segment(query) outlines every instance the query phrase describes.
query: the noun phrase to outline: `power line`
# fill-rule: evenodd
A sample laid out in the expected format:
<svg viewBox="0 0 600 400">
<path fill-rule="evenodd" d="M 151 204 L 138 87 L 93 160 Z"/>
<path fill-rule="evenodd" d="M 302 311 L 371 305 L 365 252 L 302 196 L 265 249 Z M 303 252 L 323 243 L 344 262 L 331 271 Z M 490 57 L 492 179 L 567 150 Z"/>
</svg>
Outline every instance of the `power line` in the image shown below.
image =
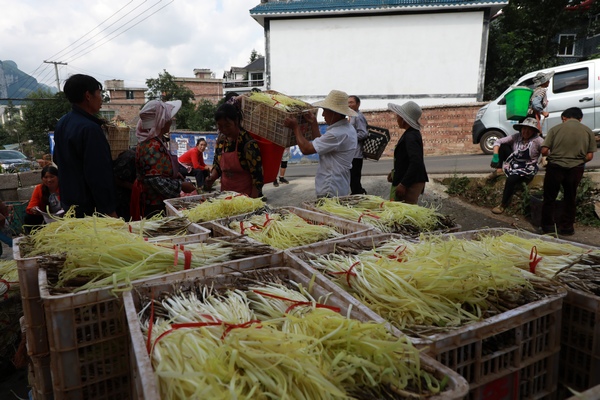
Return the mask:
<svg viewBox="0 0 600 400">
<path fill-rule="evenodd" d="M 74 42 L 69 45 L 55 54 L 49 57 L 51 59 L 56 57 L 64 51 L 78 42 L 88 35 L 92 33 L 92 32 L 114 16 L 120 12 L 125 8 L 131 3 L 134 1 L 132 0 L 131 1 L 122 7 L 114 13 L 100 23 L 82 36 Z M 144 0 L 145 3 L 148 0 Z"/>
<path fill-rule="evenodd" d="M 75 58 L 70 58 L 69 61 L 73 61 L 78 59 L 109 42 L 138 25 L 169 5 L 175 1 L 171 0 L 171 1 L 162 7 L 147 16 L 130 27 L 124 30 L 106 41 L 101 43 Z M 124 26 L 128 24 L 136 19 L 158 4 L 159 3 L 155 3 L 155 4 L 133 18 L 113 31 L 109 33 L 109 35 L 117 31 Z M 74 55 L 80 54 L 79 52 Z"/>
<path fill-rule="evenodd" d="M 58 71 L 58 65 L 67 65 L 67 63 L 54 61 L 48 61 L 44 60 L 44 63 L 53 64 L 54 64 L 55 73 L 56 79 L 57 90 L 60 91 L 60 83 Z"/>
</svg>

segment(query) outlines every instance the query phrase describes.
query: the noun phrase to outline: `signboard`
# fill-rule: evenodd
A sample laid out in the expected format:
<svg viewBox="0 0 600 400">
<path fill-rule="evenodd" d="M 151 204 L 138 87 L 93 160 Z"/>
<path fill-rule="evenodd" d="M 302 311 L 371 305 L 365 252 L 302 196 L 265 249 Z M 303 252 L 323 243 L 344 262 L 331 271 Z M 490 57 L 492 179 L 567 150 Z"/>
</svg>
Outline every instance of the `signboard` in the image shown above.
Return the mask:
<svg viewBox="0 0 600 400">
<path fill-rule="evenodd" d="M 214 157 L 214 153 L 216 145 L 216 141 L 218 134 L 215 132 L 180 132 L 174 131 L 170 133 L 169 149 L 172 155 L 179 157 L 187 151 L 196 146 L 197 139 L 203 138 L 207 141 L 207 145 L 206 149 L 203 153 L 204 162 L 208 165 L 212 165 Z"/>
</svg>

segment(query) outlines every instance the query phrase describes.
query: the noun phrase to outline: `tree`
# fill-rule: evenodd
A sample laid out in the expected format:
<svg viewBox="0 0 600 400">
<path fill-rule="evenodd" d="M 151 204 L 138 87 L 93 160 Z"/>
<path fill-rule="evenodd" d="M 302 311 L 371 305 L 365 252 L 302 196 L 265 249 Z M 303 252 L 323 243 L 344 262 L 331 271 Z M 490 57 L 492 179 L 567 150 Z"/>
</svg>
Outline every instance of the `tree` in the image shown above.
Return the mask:
<svg viewBox="0 0 600 400">
<path fill-rule="evenodd" d="M 196 131 L 215 131 L 216 127 L 214 119 L 214 115 L 217 108 L 218 107 L 208 100 L 202 99 L 196 106 L 195 110 L 192 116 L 190 116 L 189 123 L 189 129 Z"/>
<path fill-rule="evenodd" d="M 259 58 L 263 56 L 259 53 L 254 49 L 253 49 L 251 53 L 250 58 L 248 64 L 249 64 L 255 61 Z"/>
<path fill-rule="evenodd" d="M 489 41 L 487 57 L 484 98 L 489 99 L 495 98 L 520 76 L 528 72 L 553 66 L 560 63 L 557 56 L 558 46 L 558 35 L 565 32 L 574 33 L 579 37 L 586 34 L 589 19 L 598 7 L 595 3 L 591 8 L 579 7 L 574 7 L 583 1 L 563 0 L 511 0 L 508 5 L 503 8 L 501 15 L 490 23 Z"/>
<path fill-rule="evenodd" d="M 66 98 L 63 92 L 59 92 L 54 94 L 47 90 L 40 90 L 29 95 L 23 107 L 23 118 L 22 131 L 20 135 L 21 140 L 33 140 L 33 146 L 40 151 L 44 153 L 49 153 L 50 147 L 49 145 L 48 132 L 54 130 L 57 122 L 60 118 L 71 110 L 71 105 Z"/>
<path fill-rule="evenodd" d="M 148 88 L 147 94 L 149 99 L 159 99 L 163 101 L 182 100 L 182 106 L 176 117 L 177 128 L 182 129 L 189 129 L 189 120 L 194 112 L 195 107 L 193 103 L 194 95 L 190 89 L 182 85 L 176 83 L 174 77 L 165 70 L 163 70 L 163 73 L 159 73 L 158 79 L 147 79 L 146 84 Z"/>
</svg>

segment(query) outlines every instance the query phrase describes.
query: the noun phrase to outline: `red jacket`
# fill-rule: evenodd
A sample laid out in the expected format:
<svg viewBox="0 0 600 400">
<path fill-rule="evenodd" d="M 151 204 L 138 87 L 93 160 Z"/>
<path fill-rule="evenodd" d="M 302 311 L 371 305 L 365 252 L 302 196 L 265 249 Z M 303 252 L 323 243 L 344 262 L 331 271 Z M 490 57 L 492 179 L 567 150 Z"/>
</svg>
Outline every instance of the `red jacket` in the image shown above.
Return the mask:
<svg viewBox="0 0 600 400">
<path fill-rule="evenodd" d="M 193 147 L 178 158 L 179 163 L 188 168 L 198 169 L 202 170 L 206 169 L 206 165 L 203 158 L 203 153 L 201 153 L 197 147 Z"/>
</svg>

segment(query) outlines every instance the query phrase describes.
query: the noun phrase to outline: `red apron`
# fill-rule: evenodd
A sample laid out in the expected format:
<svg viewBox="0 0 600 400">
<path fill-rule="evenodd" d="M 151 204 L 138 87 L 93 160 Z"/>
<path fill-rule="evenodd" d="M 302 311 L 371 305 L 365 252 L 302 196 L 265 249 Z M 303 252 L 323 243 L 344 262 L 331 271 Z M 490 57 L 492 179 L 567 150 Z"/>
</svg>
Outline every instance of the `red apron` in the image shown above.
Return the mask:
<svg viewBox="0 0 600 400">
<path fill-rule="evenodd" d="M 252 179 L 250 172 L 243 169 L 239 160 L 237 149 L 237 140 L 236 142 L 235 150 L 230 152 L 224 152 L 221 154 L 220 165 L 222 174 L 221 175 L 221 191 L 233 191 L 251 196 L 253 188 Z"/>
</svg>

